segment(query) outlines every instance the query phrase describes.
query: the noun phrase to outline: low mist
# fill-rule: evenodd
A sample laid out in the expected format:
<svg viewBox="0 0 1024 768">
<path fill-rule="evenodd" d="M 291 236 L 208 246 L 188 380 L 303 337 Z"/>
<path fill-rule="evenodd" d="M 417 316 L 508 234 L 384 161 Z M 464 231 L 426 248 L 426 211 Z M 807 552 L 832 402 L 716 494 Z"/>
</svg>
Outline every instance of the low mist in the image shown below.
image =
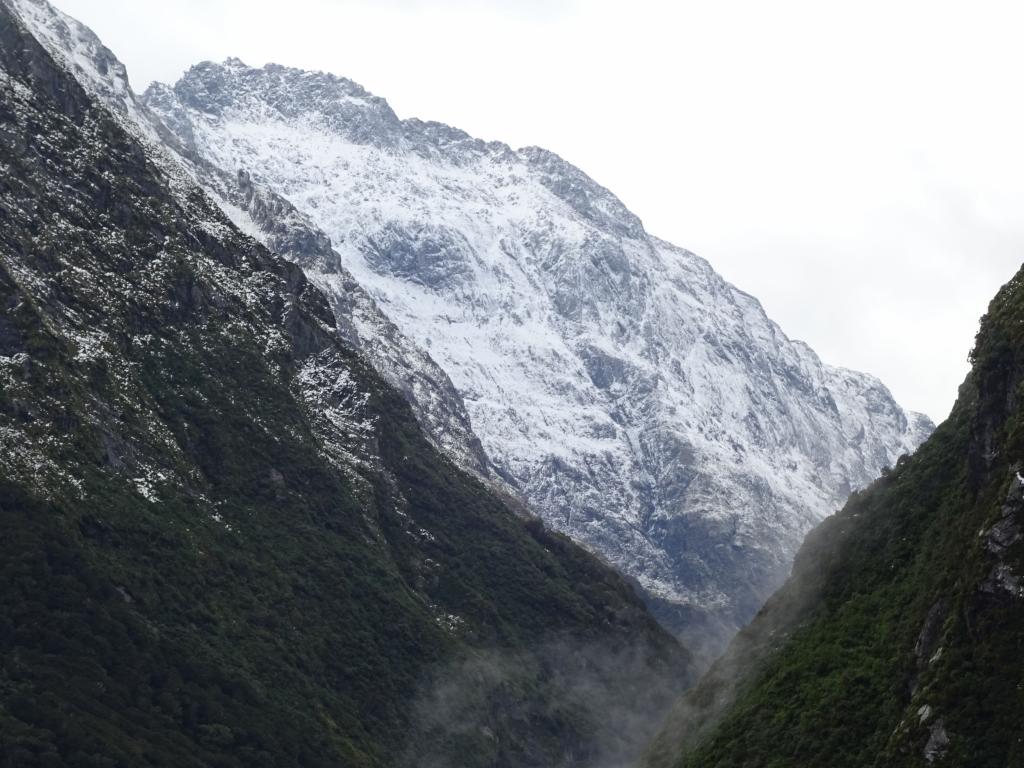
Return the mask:
<svg viewBox="0 0 1024 768">
<path fill-rule="evenodd" d="M 414 705 L 413 721 L 402 765 L 407 768 L 617 768 L 632 767 L 650 742 L 688 682 L 688 665 L 666 659 L 666 654 L 641 644 L 611 648 L 608 643 L 584 642 L 561 638 L 524 650 L 484 650 L 471 652 L 454 662 L 432 670 L 422 684 Z"/>
</svg>

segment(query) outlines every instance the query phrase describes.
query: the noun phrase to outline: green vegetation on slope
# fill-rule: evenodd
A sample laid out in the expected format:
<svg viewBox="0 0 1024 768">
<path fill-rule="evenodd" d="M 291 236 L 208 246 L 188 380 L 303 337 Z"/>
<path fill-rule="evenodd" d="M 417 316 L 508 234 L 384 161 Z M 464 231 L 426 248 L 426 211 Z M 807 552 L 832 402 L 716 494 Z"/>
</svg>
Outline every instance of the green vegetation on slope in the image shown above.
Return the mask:
<svg viewBox="0 0 1024 768">
<path fill-rule="evenodd" d="M 468 766 L 584 765 L 634 749 L 637 733 L 617 734 L 586 699 L 625 695 L 627 707 L 658 709 L 666 691 L 686 678 L 687 656 L 652 620 L 626 584 L 609 569 L 564 539 L 518 517 L 495 495 L 447 462 L 424 439 L 406 403 L 336 338 L 327 303 L 295 268 L 241 235 L 199 193 L 177 190 L 140 147 L 22 30 L 0 1 L 0 623 L 0 766 L 394 766 L 400 761 Z M 466 723 L 439 722 L 423 714 L 475 664 L 488 673 L 469 678 L 484 709 Z M 551 675 L 552 648 L 566 648 L 585 662 Z"/>
<path fill-rule="evenodd" d="M 806 539 L 790 579 L 732 644 L 729 652 L 679 705 L 647 757 L 649 766 L 751 767 L 826 766 L 964 766 L 990 768 L 1024 765 L 1024 484 L 1016 474 L 1024 467 L 1024 415 L 1021 382 L 1024 377 L 1024 277 L 1019 273 L 996 297 L 983 321 L 972 357 L 973 367 L 950 417 L 924 446 L 865 491 L 854 495 L 842 512 L 824 522 Z"/>
</svg>

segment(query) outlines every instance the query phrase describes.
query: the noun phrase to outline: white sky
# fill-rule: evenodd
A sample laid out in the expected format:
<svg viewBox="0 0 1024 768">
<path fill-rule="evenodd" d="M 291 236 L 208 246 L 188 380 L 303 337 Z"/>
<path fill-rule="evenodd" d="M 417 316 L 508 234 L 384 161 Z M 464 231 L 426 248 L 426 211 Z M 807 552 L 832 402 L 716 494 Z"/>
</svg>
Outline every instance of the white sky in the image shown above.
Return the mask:
<svg viewBox="0 0 1024 768">
<path fill-rule="evenodd" d="M 966 357 L 987 301 L 1024 261 L 1024 98 L 1024 4 L 1017 2 L 799 2 L 543 0 L 129 0 L 55 0 L 59 7 L 92 27 L 126 64 L 137 91 L 153 79 L 173 82 L 191 63 L 234 55 L 257 67 L 269 61 L 347 76 L 387 99 L 400 116 L 440 120 L 486 139 L 551 148 L 616 193 L 655 234 L 705 256 L 728 279 L 759 298 L 789 336 L 807 340 L 826 361 L 878 374 L 904 405 L 944 419 L 967 368 Z"/>
</svg>

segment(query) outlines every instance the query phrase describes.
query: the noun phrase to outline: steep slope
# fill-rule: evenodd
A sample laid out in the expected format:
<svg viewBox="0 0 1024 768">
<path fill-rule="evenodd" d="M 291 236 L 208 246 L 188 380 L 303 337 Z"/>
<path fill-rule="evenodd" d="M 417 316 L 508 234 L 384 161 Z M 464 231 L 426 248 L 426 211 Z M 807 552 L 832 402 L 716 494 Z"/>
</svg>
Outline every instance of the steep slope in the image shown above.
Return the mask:
<svg viewBox="0 0 1024 768">
<path fill-rule="evenodd" d="M 422 350 L 401 333 L 343 267 L 328 238 L 288 202 L 242 173 L 224 171 L 199 157 L 186 125 L 175 125 L 176 135 L 132 92 L 125 67 L 89 28 L 50 5 L 46 0 L 8 0 L 42 45 L 71 73 L 91 96 L 108 108 L 124 129 L 145 146 L 149 155 L 179 186 L 200 183 L 242 230 L 257 237 L 273 251 L 301 265 L 312 263 L 330 263 L 337 288 L 329 293 L 335 311 L 339 332 L 365 355 L 390 384 L 403 392 L 432 442 L 455 458 L 462 466 L 500 486 L 471 427 L 465 406 L 445 372 Z"/>
<path fill-rule="evenodd" d="M 23 1 L 0 0 L 0 529 L 0 764 L 14 766 L 392 766 L 396 765 L 595 766 L 626 759 L 666 692 L 660 680 L 686 681 L 687 655 L 656 624 L 620 577 L 569 541 L 519 517 L 475 479 L 459 470 L 425 439 L 405 399 L 339 338 L 329 302 L 300 272 L 236 229 L 203 192 L 124 128 L 128 123 L 89 97 L 72 63 L 49 56 L 22 21 Z M 471 719 L 447 721 L 441 702 L 458 714 L 460 697 L 477 706 Z M 636 731 L 618 729 L 622 713 L 634 713 Z"/>
<path fill-rule="evenodd" d="M 301 261 L 311 279 L 332 295 L 345 295 L 353 275 L 404 335 L 429 352 L 454 383 L 494 469 L 548 522 L 600 554 L 642 585 L 667 622 L 713 645 L 749 617 L 788 573 L 793 554 L 806 531 L 905 452 L 912 451 L 933 427 L 924 417 L 904 412 L 877 379 L 824 365 L 806 345 L 789 340 L 754 299 L 725 282 L 701 258 L 650 236 L 614 195 L 550 152 L 482 142 L 446 125 L 397 118 L 386 102 L 346 79 L 272 65 L 257 70 L 232 60 L 197 65 L 173 87 L 153 85 L 142 100 L 205 164 L 270 190 L 328 237 L 338 258 L 312 256 Z"/>
<path fill-rule="evenodd" d="M 650 766 L 857 766 L 964 766 L 990 768 L 1024 765 L 1024 420 L 1024 275 L 1022 271 L 998 293 L 982 323 L 972 355 L 973 367 L 948 421 L 913 455 L 865 491 L 854 495 L 843 511 L 816 528 L 796 559 L 793 576 L 738 637 L 728 652 L 678 708 L 650 755 Z"/>
</svg>

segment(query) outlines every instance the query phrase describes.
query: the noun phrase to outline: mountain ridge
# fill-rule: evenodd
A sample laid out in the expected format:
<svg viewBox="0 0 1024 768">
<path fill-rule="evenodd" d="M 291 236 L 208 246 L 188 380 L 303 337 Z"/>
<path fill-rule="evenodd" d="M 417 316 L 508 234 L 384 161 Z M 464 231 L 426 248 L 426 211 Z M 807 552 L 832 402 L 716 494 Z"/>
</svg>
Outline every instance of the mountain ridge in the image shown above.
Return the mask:
<svg viewBox="0 0 1024 768">
<path fill-rule="evenodd" d="M 239 170 L 287 199 L 329 238 L 342 263 L 396 325 L 445 370 L 467 406 L 470 421 L 495 471 L 545 519 L 637 579 L 673 627 L 726 636 L 749 616 L 788 572 L 789 559 L 806 529 L 841 505 L 844 496 L 915 447 L 932 426 L 925 416 L 903 413 L 877 378 L 823 364 L 806 344 L 791 342 L 753 298 L 720 279 L 705 260 L 645 233 L 642 223 L 610 191 L 550 151 L 479 140 L 444 124 L 399 119 L 385 102 L 344 78 L 274 65 L 251 69 L 235 58 L 228 66 L 206 62 L 195 66 L 174 86 L 151 86 L 142 100 L 194 141 L 198 153 L 215 167 Z M 331 293 L 332 264 L 305 262 L 308 273 Z"/>
<path fill-rule="evenodd" d="M 539 765 L 592 766 L 629 759 L 649 732 L 652 718 L 638 717 L 626 731 L 618 715 L 661 712 L 670 680 L 683 685 L 693 672 L 688 653 L 654 621 L 625 581 L 581 548 L 520 514 L 427 441 L 405 398 L 338 335 L 330 301 L 293 265 L 236 228 L 201 188 L 169 175 L 163 161 L 80 83 L 65 60 L 52 57 L 17 15 L 18 0 L 0 0 L 0 448 L 0 572 L 0 753 L 16 766 L 252 766 Z M 456 710 L 462 695 L 467 718 L 438 722 L 428 716 L 444 702 Z"/>
<path fill-rule="evenodd" d="M 501 492 L 520 499 L 549 523 L 588 546 L 640 585 L 663 620 L 712 655 L 781 582 L 804 531 L 840 506 L 848 491 L 868 481 L 918 443 L 932 425 L 902 410 L 876 378 L 824 365 L 806 344 L 791 342 L 754 299 L 722 280 L 704 259 L 653 237 L 611 192 L 550 151 L 482 141 L 441 123 L 399 119 L 385 101 L 344 78 L 271 64 L 256 70 L 237 60 L 196 65 L 176 87 L 154 85 L 137 100 L 97 43 L 86 39 L 84 58 L 100 69 L 82 76 L 97 97 L 113 102 L 183 170 L 173 170 L 212 195 L 237 225 L 297 264 L 332 298 L 339 331 L 409 398 L 430 439 Z M 46 9 L 42 0 L 17 0 L 24 7 Z M 75 40 L 89 36 L 65 18 Z"/>
</svg>

